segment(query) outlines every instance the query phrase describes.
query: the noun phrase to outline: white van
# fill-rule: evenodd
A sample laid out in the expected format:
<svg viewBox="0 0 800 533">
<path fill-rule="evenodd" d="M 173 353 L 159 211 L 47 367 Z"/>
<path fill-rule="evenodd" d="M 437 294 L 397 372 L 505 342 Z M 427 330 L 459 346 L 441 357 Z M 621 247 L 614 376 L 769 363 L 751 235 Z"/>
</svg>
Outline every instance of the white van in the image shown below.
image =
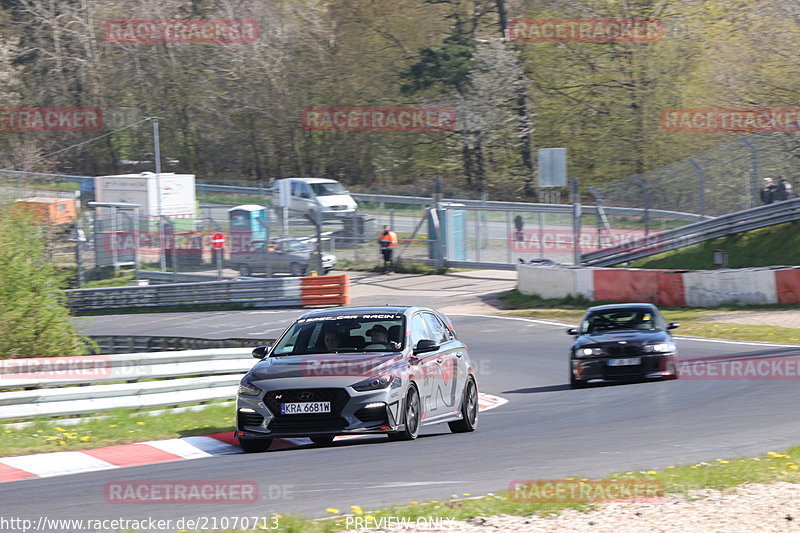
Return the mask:
<svg viewBox="0 0 800 533">
<path fill-rule="evenodd" d="M 291 215 L 304 215 L 309 214 L 315 209 L 320 209 L 323 218 L 328 219 L 342 217 L 355 212 L 358 205 L 341 183 L 332 179 L 316 178 L 288 178 L 275 181 L 273 189 L 273 206 L 287 206 Z"/>
</svg>

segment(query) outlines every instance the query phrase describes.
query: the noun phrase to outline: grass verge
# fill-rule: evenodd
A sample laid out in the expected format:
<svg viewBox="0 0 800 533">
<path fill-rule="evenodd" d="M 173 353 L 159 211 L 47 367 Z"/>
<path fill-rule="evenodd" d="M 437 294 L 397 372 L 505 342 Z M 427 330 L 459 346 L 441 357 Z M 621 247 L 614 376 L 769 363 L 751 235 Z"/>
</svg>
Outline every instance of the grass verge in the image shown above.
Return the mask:
<svg viewBox="0 0 800 533">
<path fill-rule="evenodd" d="M 525 516 L 536 515 L 555 515 L 567 509 L 589 511 L 595 509 L 595 503 L 578 503 L 524 502 L 516 501 L 508 490 L 477 496 L 466 493 L 454 495 L 449 499 L 440 501 L 415 502 L 367 512 L 355 502 L 347 509 L 328 508 L 317 513 L 326 512 L 331 518 L 315 520 L 294 516 L 275 515 L 277 524 L 275 531 L 297 533 L 301 532 L 318 533 L 339 531 L 354 527 L 356 518 L 371 529 L 380 529 L 381 518 L 386 525 L 391 520 L 396 524 L 404 520 L 413 523 L 419 519 L 421 524 L 435 524 L 437 520 L 448 521 L 503 515 Z M 632 480 L 659 483 L 664 486 L 664 492 L 687 496 L 689 491 L 705 489 L 725 490 L 745 483 L 800 482 L 800 469 L 793 459 L 800 456 L 800 447 L 794 447 L 782 452 L 771 452 L 760 456 L 731 459 L 719 459 L 681 466 L 672 465 L 662 469 L 621 472 L 610 475 L 606 479 L 619 481 Z M 559 481 L 570 482 L 588 481 L 588 479 L 577 475 Z M 444 522 L 445 526 L 454 526 L 448 522 Z"/>
<path fill-rule="evenodd" d="M 155 416 L 147 416 L 147 412 L 123 411 L 114 411 L 102 414 L 75 425 L 59 425 L 45 419 L 37 419 L 30 425 L 17 429 L 4 427 L 0 444 L 0 457 L 5 457 L 28 454 L 89 449 L 112 445 L 133 443 L 154 440 L 176 438 L 230 431 L 234 429 L 235 408 L 231 405 L 210 404 L 202 411 L 186 411 L 178 413 L 163 412 Z"/>
<path fill-rule="evenodd" d="M 766 325 L 755 325 L 715 322 L 714 317 L 727 311 L 796 309 L 796 306 L 773 306 L 724 307 L 695 309 L 660 307 L 667 322 L 678 322 L 682 325 L 673 333 L 680 335 L 743 341 L 755 341 L 800 344 L 800 329 Z M 610 302 L 590 302 L 582 298 L 544 299 L 537 296 L 523 295 L 515 290 L 501 298 L 508 309 L 507 315 L 559 321 L 577 326 L 587 307 Z"/>
</svg>

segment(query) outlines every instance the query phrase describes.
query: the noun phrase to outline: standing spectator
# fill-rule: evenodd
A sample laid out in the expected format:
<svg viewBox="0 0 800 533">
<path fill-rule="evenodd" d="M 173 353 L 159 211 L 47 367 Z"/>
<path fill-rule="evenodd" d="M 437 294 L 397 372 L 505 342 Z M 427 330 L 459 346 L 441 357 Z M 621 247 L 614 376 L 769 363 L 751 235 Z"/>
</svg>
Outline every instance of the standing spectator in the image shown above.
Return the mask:
<svg viewBox="0 0 800 533">
<path fill-rule="evenodd" d="M 398 240 L 396 233 L 390 229 L 390 225 L 383 225 L 383 232 L 379 239 L 381 253 L 382 253 L 384 262 L 383 269 L 384 274 L 394 270 L 393 259 L 392 257 L 393 251 L 397 244 Z"/>
<path fill-rule="evenodd" d="M 524 241 L 524 235 L 523 231 L 524 225 L 524 220 L 520 215 L 516 215 L 514 219 L 514 225 L 516 229 L 515 234 L 514 240 L 518 242 Z"/>
<path fill-rule="evenodd" d="M 790 182 L 786 180 L 785 176 L 781 175 L 775 189 L 774 197 L 775 201 L 783 201 L 792 198 L 792 186 Z"/>
<path fill-rule="evenodd" d="M 773 178 L 764 178 L 762 188 L 760 193 L 762 201 L 766 204 L 772 204 L 775 200 L 775 195 L 777 187 L 774 183 Z"/>
</svg>

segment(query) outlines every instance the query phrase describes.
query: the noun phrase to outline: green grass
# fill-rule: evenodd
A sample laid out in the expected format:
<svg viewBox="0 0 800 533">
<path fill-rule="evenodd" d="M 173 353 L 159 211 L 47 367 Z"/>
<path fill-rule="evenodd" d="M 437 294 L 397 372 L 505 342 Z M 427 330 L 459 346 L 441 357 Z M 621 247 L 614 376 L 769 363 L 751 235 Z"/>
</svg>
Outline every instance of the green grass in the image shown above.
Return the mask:
<svg viewBox="0 0 800 533">
<path fill-rule="evenodd" d="M 210 405 L 201 411 L 189 411 L 178 413 L 165 412 L 154 416 L 147 416 L 140 412 L 130 411 L 115 411 L 98 415 L 77 425 L 59 425 L 45 419 L 37 419 L 32 425 L 19 429 L 4 428 L 0 442 L 0 457 L 5 457 L 37 453 L 89 449 L 105 446 L 141 442 L 151 440 L 166 439 L 233 431 L 235 411 L 234 405 Z"/>
<path fill-rule="evenodd" d="M 728 311 L 741 310 L 780 309 L 796 309 L 796 306 L 766 305 L 762 306 L 723 307 L 696 309 L 661 307 L 660 309 L 668 322 L 678 322 L 682 325 L 673 332 L 680 335 L 743 341 L 758 341 L 795 344 L 800 344 L 800 329 L 766 325 L 755 325 L 713 322 L 713 316 Z M 508 310 L 509 315 L 551 320 L 563 322 L 577 326 L 587 307 L 610 302 L 590 302 L 582 298 L 571 297 L 560 299 L 543 299 L 537 296 L 524 295 L 515 290 L 500 298 Z"/>
<path fill-rule="evenodd" d="M 728 268 L 766 267 L 776 265 L 800 265 L 800 221 L 796 221 L 711 240 L 696 245 L 638 260 L 631 263 L 630 267 L 643 268 L 658 268 L 699 270 L 713 268 L 713 252 L 718 249 L 727 251 Z"/>
<path fill-rule="evenodd" d="M 330 518 L 321 520 L 313 520 L 295 516 L 276 515 L 278 527 L 275 531 L 296 533 L 300 532 L 319 533 L 343 530 L 354 525 L 352 520 L 348 523 L 348 515 L 354 518 L 371 519 L 373 524 L 383 517 L 398 520 L 405 518 L 412 520 L 420 518 L 430 521 L 438 518 L 448 520 L 465 520 L 473 518 L 503 515 L 522 516 L 538 515 L 542 516 L 555 515 L 569 508 L 584 512 L 597 508 L 593 503 L 538 503 L 514 501 L 512 494 L 504 490 L 482 495 L 463 493 L 441 501 L 420 501 L 366 512 L 355 500 L 348 508 L 338 509 L 333 508 L 309 510 L 314 513 L 327 512 Z M 664 492 L 684 495 L 693 490 L 710 489 L 725 490 L 745 483 L 800 482 L 800 471 L 793 459 L 800 456 L 800 447 L 795 447 L 783 452 L 771 452 L 760 456 L 731 459 L 718 459 L 680 466 L 671 465 L 660 470 L 656 469 L 622 472 L 609 475 L 605 480 L 640 482 L 644 481 L 663 486 Z M 561 481 L 574 483 L 589 480 L 577 474 Z M 517 478 L 523 478 L 525 474 L 516 474 Z"/>
</svg>

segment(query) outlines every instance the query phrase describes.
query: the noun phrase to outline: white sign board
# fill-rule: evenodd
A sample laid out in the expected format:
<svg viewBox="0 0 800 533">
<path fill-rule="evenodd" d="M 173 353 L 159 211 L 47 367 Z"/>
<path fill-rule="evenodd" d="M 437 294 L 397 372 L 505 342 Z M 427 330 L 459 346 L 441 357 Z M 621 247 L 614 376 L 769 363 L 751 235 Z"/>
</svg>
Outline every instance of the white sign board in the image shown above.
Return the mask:
<svg viewBox="0 0 800 533">
<path fill-rule="evenodd" d="M 567 182 L 566 177 L 567 171 L 566 152 L 566 148 L 543 148 L 538 151 L 539 187 L 561 187 L 566 186 Z"/>
<path fill-rule="evenodd" d="M 159 175 L 151 173 L 134 174 L 95 177 L 96 202 L 121 202 L 139 204 L 141 207 L 139 215 L 153 219 L 161 215 L 171 218 L 195 218 L 195 175 L 185 174 L 163 173 Z"/>
</svg>

